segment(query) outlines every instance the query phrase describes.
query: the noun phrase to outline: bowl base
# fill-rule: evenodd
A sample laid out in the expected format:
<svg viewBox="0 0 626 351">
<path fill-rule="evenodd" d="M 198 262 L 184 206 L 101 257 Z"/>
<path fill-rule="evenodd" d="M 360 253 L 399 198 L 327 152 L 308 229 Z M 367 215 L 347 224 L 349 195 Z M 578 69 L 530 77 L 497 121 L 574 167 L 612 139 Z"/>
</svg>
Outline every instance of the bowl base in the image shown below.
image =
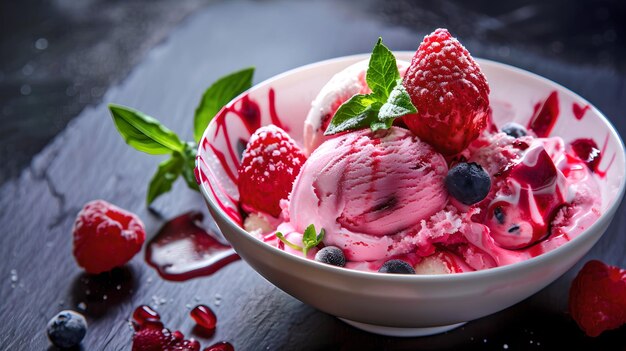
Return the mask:
<svg viewBox="0 0 626 351">
<path fill-rule="evenodd" d="M 432 327 L 414 328 L 391 327 L 368 324 L 349 320 L 342 318 L 338 318 L 342 321 L 354 327 L 371 333 L 388 336 L 399 337 L 417 337 L 433 335 L 443 333 L 461 326 L 465 324 L 466 322 L 448 325 Z"/>
</svg>

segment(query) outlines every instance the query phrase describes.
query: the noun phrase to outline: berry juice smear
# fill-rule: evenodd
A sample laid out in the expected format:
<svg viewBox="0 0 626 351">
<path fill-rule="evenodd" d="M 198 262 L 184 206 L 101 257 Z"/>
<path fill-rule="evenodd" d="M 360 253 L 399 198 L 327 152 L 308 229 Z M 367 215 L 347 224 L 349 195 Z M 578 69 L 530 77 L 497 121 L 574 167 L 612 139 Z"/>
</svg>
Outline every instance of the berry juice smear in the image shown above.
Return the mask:
<svg viewBox="0 0 626 351">
<path fill-rule="evenodd" d="M 201 226 L 203 215 L 198 212 L 189 212 L 171 220 L 164 225 L 154 238 L 149 241 L 146 250 L 145 258 L 148 264 L 156 269 L 161 277 L 167 280 L 182 281 L 211 274 L 228 264 L 239 259 L 239 257 L 230 246 L 224 244 L 219 241 L 216 227 L 208 231 Z"/>
</svg>

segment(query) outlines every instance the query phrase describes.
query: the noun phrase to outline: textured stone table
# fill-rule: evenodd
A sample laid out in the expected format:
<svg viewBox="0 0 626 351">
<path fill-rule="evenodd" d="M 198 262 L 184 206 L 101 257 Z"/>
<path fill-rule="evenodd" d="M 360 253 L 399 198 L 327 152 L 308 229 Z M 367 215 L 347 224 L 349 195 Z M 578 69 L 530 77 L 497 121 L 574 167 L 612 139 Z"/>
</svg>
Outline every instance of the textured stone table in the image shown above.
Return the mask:
<svg viewBox="0 0 626 351">
<path fill-rule="evenodd" d="M 100 197 L 138 214 L 146 224 L 148 235 L 153 235 L 164 221 L 146 209 L 144 201 L 146 185 L 159 160 L 131 149 L 119 138 L 106 108 L 108 101 L 132 106 L 158 118 L 185 138 L 191 139 L 193 111 L 205 87 L 220 75 L 251 64 L 257 66 L 256 82 L 294 67 L 328 58 L 369 51 L 379 35 L 391 49 L 414 50 L 424 34 L 439 26 L 447 26 L 477 56 L 498 60 L 544 75 L 585 97 L 611 118 L 620 133 L 626 136 L 626 92 L 623 62 L 612 59 L 614 54 L 623 52 L 621 44 L 604 56 L 596 57 L 580 48 L 569 49 L 573 36 L 557 36 L 567 18 L 553 21 L 542 11 L 558 10 L 532 5 L 475 13 L 451 2 L 413 5 L 407 2 L 353 4 L 346 2 L 233 1 L 213 3 L 187 18 L 164 42 L 154 48 L 121 84 L 108 89 L 101 104 L 86 109 L 36 157 L 19 178 L 6 182 L 0 190 L 0 278 L 1 314 L 0 348 L 10 350 L 39 350 L 49 348 L 44 329 L 48 319 L 63 308 L 82 310 L 91 326 L 83 343 L 83 350 L 129 350 L 132 332 L 127 322 L 133 308 L 141 304 L 155 305 L 167 326 L 199 339 L 204 346 L 223 340 L 231 342 L 238 350 L 321 350 L 550 349 L 626 350 L 626 331 L 623 327 L 594 339 L 585 337 L 567 313 L 567 293 L 572 278 L 586 260 L 597 257 L 611 264 L 626 266 L 626 209 L 623 205 L 605 236 L 576 267 L 538 294 L 502 312 L 469 323 L 443 335 L 411 339 L 389 338 L 361 332 L 282 293 L 239 260 L 211 276 L 180 283 L 162 281 L 138 254 L 126 267 L 107 276 L 88 277 L 76 265 L 71 254 L 71 225 L 83 203 Z M 190 210 L 206 211 L 201 197 L 178 182 L 172 193 L 159 199 L 153 206 L 167 219 Z M 218 317 L 218 328 L 210 339 L 194 332 L 187 308 L 202 303 L 212 306 Z M 558 34 L 538 43 L 542 31 Z M 624 34 L 619 31 L 597 34 L 610 38 Z M 594 36 L 593 27 L 580 35 Z"/>
</svg>

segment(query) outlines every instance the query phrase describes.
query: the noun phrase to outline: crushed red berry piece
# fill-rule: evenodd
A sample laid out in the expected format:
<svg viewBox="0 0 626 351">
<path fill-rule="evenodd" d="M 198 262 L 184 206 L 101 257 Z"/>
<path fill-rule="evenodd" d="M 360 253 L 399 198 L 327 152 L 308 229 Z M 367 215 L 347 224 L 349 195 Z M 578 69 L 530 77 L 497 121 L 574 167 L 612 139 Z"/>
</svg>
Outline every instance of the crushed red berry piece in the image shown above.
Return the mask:
<svg viewBox="0 0 626 351">
<path fill-rule="evenodd" d="M 477 64 L 462 44 L 445 29 L 439 29 L 425 37 L 414 56 L 403 80 L 404 85 L 418 111 L 417 114 L 408 115 L 402 118 L 410 130 L 423 140 L 429 143 L 440 152 L 447 155 L 455 154 L 463 150 L 486 128 L 490 114 L 488 94 L 489 88 L 485 77 Z"/>
<path fill-rule="evenodd" d="M 216 316 L 212 310 L 208 306 L 204 305 L 199 305 L 192 309 L 190 313 L 191 316 L 198 325 L 207 330 L 213 330 L 216 326 L 217 320 Z"/>
<path fill-rule="evenodd" d="M 200 351 L 200 345 L 198 341 L 192 339 L 188 340 L 184 340 L 184 335 L 179 331 L 171 332 L 165 328 L 146 328 L 138 331 L 134 334 L 133 339 L 132 351 Z"/>
<path fill-rule="evenodd" d="M 593 260 L 586 263 L 572 283 L 569 294 L 569 309 L 570 313 L 579 326 L 588 336 L 595 337 L 607 330 L 614 329 L 626 324 L 626 270 L 613 266 L 609 266 L 597 260 Z"/>
<path fill-rule="evenodd" d="M 204 349 L 203 351 L 233 351 L 235 350 L 233 346 L 230 343 L 222 341 L 212 345 Z"/>
<path fill-rule="evenodd" d="M 241 162 L 238 172 L 239 177 L 238 184 L 241 205 L 247 210 L 254 210 L 264 212 L 278 218 L 281 211 L 279 204 L 279 200 L 287 198 L 292 189 L 292 185 L 306 158 L 302 151 L 285 131 L 273 125 L 269 125 L 260 128 L 251 136 Z"/>
<path fill-rule="evenodd" d="M 102 200 L 96 200 L 86 204 L 78 214 L 73 227 L 73 252 L 78 265 L 84 268 L 88 273 L 95 274 L 111 270 L 126 263 L 140 250 L 145 238 L 144 225 L 136 215 Z"/>
</svg>

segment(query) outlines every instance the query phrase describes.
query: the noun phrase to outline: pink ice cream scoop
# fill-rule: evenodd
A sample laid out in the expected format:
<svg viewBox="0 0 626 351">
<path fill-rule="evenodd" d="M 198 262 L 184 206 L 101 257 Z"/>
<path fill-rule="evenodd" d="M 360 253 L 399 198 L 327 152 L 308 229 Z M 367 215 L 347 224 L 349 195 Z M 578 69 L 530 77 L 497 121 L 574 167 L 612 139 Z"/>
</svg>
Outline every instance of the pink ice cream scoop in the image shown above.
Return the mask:
<svg viewBox="0 0 626 351">
<path fill-rule="evenodd" d="M 393 127 L 389 130 L 376 132 L 362 130 L 341 135 L 325 142 L 311 154 L 294 183 L 289 205 L 290 224 L 300 233 L 311 223 L 326 230 L 324 244 L 337 246 L 343 249 L 348 260 L 357 261 L 377 260 L 415 250 L 415 245 L 407 236 L 411 228 L 419 225 L 421 221 L 442 210 L 448 200 L 444 182 L 448 169 L 445 159 L 430 146 L 405 129 Z"/>
</svg>

